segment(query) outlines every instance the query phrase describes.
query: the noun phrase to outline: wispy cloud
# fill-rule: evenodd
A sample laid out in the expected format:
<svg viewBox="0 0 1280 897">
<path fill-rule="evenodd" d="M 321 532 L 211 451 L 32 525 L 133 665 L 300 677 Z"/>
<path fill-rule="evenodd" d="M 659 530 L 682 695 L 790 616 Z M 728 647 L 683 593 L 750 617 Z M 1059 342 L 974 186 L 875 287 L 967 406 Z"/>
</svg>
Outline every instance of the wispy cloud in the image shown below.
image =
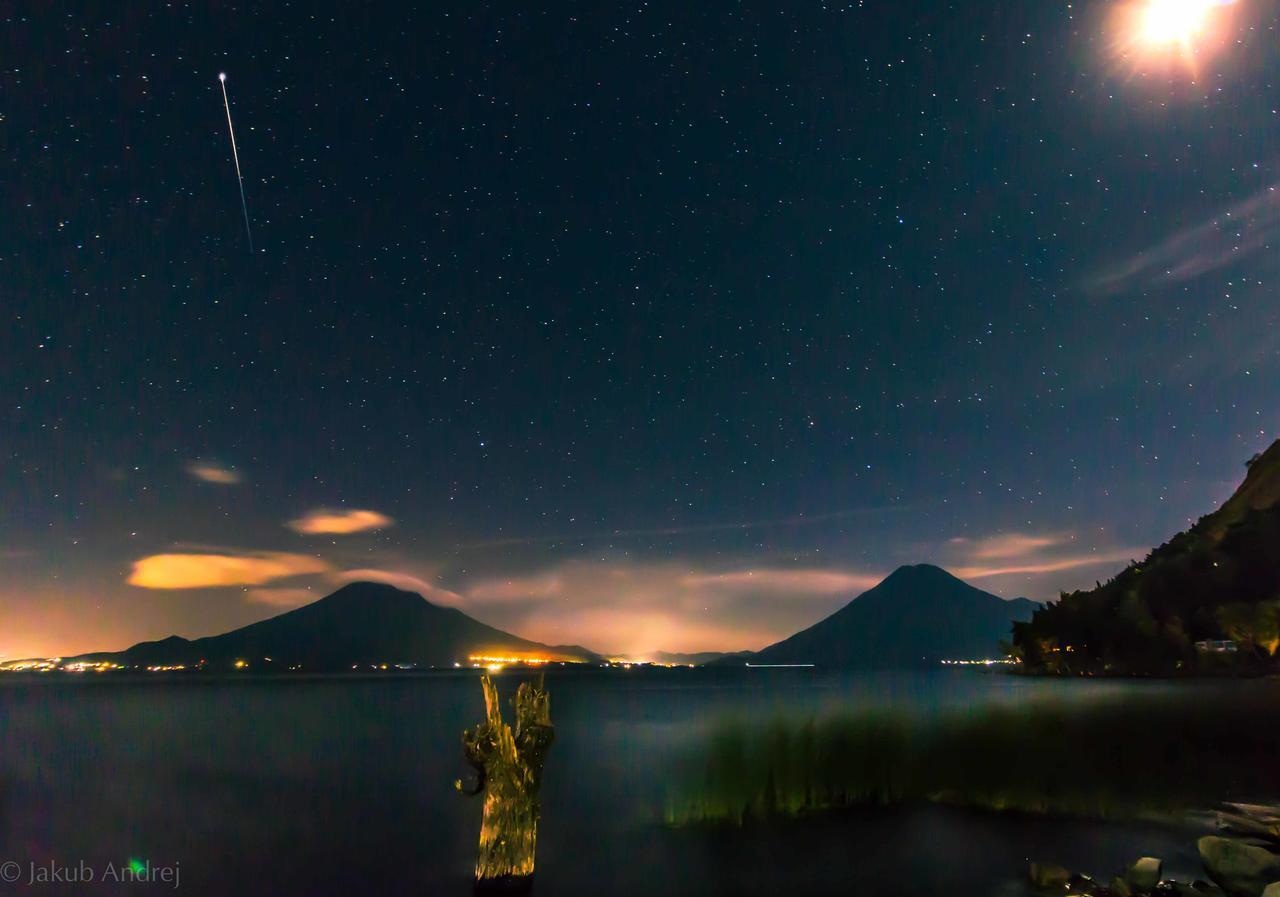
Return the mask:
<svg viewBox="0 0 1280 897">
<path fill-rule="evenodd" d="M 361 581 L 385 583 L 406 591 L 416 592 L 436 604 L 456 607 L 465 603 L 465 599 L 459 594 L 419 576 L 406 572 L 373 568 L 347 569 L 334 573 L 331 578 L 334 582 L 342 584 Z"/>
<path fill-rule="evenodd" d="M 468 600 L 484 603 L 549 599 L 566 596 L 566 584 L 564 579 L 555 573 L 541 573 L 510 578 L 490 579 L 480 581 L 468 587 L 466 591 Z"/>
<path fill-rule="evenodd" d="M 659 608 L 641 608 L 620 611 L 613 608 L 597 607 L 588 608 L 574 615 L 572 628 L 567 631 L 564 614 L 541 606 L 522 618 L 520 632 L 522 636 L 548 644 L 578 644 L 609 655 L 633 658 L 649 656 L 657 651 L 692 652 L 707 650 L 731 651 L 762 647 L 781 638 L 776 627 L 749 620 L 729 626 L 715 620 L 706 620 Z"/>
<path fill-rule="evenodd" d="M 1015 575 L 1038 575 L 1106 565 L 1111 566 L 1125 562 L 1136 556 L 1132 550 L 1104 553 L 1089 553 L 1039 562 L 1007 565 L 959 567 L 952 570 L 955 575 L 963 579 L 983 579 L 993 577 Z"/>
<path fill-rule="evenodd" d="M 1177 284 L 1238 263 L 1264 251 L 1272 251 L 1280 239 L 1280 190 L 1272 185 L 1244 201 L 1223 210 L 1208 220 L 1175 233 L 1161 242 L 1105 270 L 1090 284 L 1097 292 L 1110 293 L 1165 284 Z"/>
<path fill-rule="evenodd" d="M 719 569 L 699 563 L 577 560 L 515 576 L 477 579 L 456 588 L 465 609 L 485 621 L 541 641 L 583 644 L 598 650 L 634 655 L 653 650 L 735 650 L 760 647 L 813 623 L 880 580 L 879 574 L 839 568 L 760 567 Z"/>
<path fill-rule="evenodd" d="M 1025 586 L 1028 579 L 1069 571 L 1121 564 L 1142 552 L 1110 543 L 1099 533 L 1097 542 L 1086 542 L 1073 532 L 1042 533 L 1028 532 L 1004 532 L 980 538 L 953 538 L 947 544 L 948 568 L 954 575 L 967 580 L 984 580 L 1002 577 L 1021 577 Z M 1060 581 L 1052 585 L 1059 587 L 1069 584 Z"/>
<path fill-rule="evenodd" d="M 961 549 L 970 557 L 983 560 L 1015 557 L 1022 557 L 1065 542 L 1069 540 L 1069 535 L 1038 535 L 1018 533 L 1006 533 L 973 540 L 962 538 L 952 539 L 950 544 Z"/>
<path fill-rule="evenodd" d="M 627 539 L 706 534 L 764 529 L 797 528 L 841 520 L 909 511 L 920 506 L 905 503 L 893 505 L 870 506 L 780 517 L 698 524 L 681 524 L 664 527 L 620 528 L 576 533 L 561 533 L 552 535 L 499 537 L 463 542 L 456 546 L 460 550 L 479 549 L 516 545 L 548 544 L 557 543 L 609 542 Z"/>
<path fill-rule="evenodd" d="M 681 579 L 681 584 L 693 588 L 704 588 L 738 592 L 752 591 L 794 596 L 843 594 L 851 596 L 874 586 L 883 579 L 883 575 L 824 569 L 794 569 L 760 568 L 721 573 L 691 574 Z"/>
<path fill-rule="evenodd" d="M 233 467 L 216 462 L 196 460 L 188 464 L 186 468 L 189 475 L 203 482 L 220 485 L 235 485 L 243 482 L 243 474 Z"/>
<path fill-rule="evenodd" d="M 370 530 L 383 529 L 391 526 L 395 523 L 389 516 L 372 510 L 332 510 L 323 508 L 314 510 L 286 524 L 291 528 L 300 533 L 311 535 L 320 534 L 348 534 Z"/>
<path fill-rule="evenodd" d="M 252 603 L 287 609 L 297 608 L 313 602 L 323 596 L 323 592 L 318 592 L 306 587 L 292 588 L 283 587 L 279 588 L 250 588 L 246 594 L 247 599 Z"/>
<path fill-rule="evenodd" d="M 325 572 L 330 569 L 329 564 L 318 558 L 305 555 L 279 552 L 247 552 L 243 553 L 169 553 L 152 555 L 136 560 L 126 581 L 132 585 L 150 589 L 192 589 L 225 586 L 256 586 L 287 577 Z"/>
</svg>

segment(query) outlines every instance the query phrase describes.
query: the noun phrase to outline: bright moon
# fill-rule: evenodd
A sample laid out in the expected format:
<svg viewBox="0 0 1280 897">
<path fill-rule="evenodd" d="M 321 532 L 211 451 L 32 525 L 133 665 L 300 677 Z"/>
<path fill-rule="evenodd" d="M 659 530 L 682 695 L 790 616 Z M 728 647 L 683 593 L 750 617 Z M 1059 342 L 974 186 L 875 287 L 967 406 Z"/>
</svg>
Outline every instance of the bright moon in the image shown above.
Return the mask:
<svg viewBox="0 0 1280 897">
<path fill-rule="evenodd" d="M 1117 52 L 1133 61 L 1153 62 L 1162 59 L 1181 62 L 1194 70 L 1200 62 L 1224 48 L 1230 32 L 1231 17 L 1227 8 L 1236 5 L 1237 0 L 1134 0 L 1117 6 L 1117 39 L 1114 46 Z"/>
<path fill-rule="evenodd" d="M 1219 4 L 1213 0 L 1150 0 L 1141 14 L 1139 26 L 1141 41 L 1153 45 L 1167 45 L 1172 44 L 1189 45 L 1203 32 L 1211 9 Z"/>
</svg>

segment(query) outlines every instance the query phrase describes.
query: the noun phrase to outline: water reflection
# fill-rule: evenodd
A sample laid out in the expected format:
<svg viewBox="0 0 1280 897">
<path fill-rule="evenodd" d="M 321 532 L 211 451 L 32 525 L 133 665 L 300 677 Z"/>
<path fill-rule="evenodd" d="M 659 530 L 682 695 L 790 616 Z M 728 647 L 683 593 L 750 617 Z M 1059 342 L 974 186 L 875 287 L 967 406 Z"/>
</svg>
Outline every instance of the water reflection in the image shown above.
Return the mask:
<svg viewBox="0 0 1280 897">
<path fill-rule="evenodd" d="M 458 737 L 482 709 L 475 675 L 442 674 L 409 678 L 49 683 L 6 682 L 0 689 L 0 841 L 23 862 L 142 859 L 181 863 L 184 894 L 468 894 L 480 821 L 477 803 L 458 800 L 452 784 L 464 771 Z M 846 890 L 893 882 L 895 894 L 936 893 L 944 884 L 965 893 L 990 892 L 1018 881 L 1030 855 L 1081 868 L 1116 865 L 1143 853 L 1163 856 L 1174 875 L 1182 857 L 1193 872 L 1185 835 L 1157 827 L 1016 819 L 933 807 L 853 814 L 840 821 L 734 831 L 672 830 L 661 825 L 673 763 L 725 718 L 888 706 L 931 714 L 1017 704 L 1048 694 L 1083 704 L 1122 695 L 1140 702 L 1175 686 L 1147 683 L 1038 681 L 972 671 L 832 676 L 805 671 L 674 671 L 549 675 L 548 680 L 557 722 L 557 743 L 547 762 L 536 887 L 538 894 L 762 894 L 818 888 Z M 1186 699 L 1217 686 L 1176 685 Z M 512 690 L 519 677 L 503 674 L 499 686 Z M 1273 688 L 1275 683 L 1232 683 L 1233 687 Z"/>
</svg>

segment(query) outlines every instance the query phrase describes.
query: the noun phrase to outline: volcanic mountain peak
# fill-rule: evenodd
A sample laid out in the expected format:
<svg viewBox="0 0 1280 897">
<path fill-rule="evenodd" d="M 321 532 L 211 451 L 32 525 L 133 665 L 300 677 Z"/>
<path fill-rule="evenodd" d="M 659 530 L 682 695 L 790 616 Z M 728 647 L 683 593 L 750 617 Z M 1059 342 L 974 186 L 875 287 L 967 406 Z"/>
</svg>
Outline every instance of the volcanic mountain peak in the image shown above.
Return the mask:
<svg viewBox="0 0 1280 897">
<path fill-rule="evenodd" d="M 468 663 L 477 657 L 514 657 L 567 662 L 599 662 L 599 656 L 578 646 L 551 646 L 527 640 L 487 625 L 454 608 L 441 607 L 414 593 L 381 582 L 353 582 L 314 602 L 227 633 L 191 640 L 175 636 L 159 641 L 141 643 L 122 652 L 85 655 L 86 659 L 109 660 L 123 664 L 193 665 L 202 662 L 216 669 L 243 659 L 247 664 L 270 663 L 272 668 L 349 669 L 353 666 L 395 664 L 423 668 Z"/>
</svg>

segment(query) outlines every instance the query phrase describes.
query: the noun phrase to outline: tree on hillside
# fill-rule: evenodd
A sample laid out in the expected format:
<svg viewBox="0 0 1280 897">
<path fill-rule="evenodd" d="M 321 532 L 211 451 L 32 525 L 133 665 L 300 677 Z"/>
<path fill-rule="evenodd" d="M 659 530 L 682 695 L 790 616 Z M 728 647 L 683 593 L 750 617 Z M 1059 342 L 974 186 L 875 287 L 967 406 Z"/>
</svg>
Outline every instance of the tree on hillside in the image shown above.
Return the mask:
<svg viewBox="0 0 1280 897">
<path fill-rule="evenodd" d="M 1216 616 L 1224 634 L 1239 644 L 1241 649 L 1268 659 L 1275 657 L 1280 647 L 1280 600 L 1256 604 L 1236 603 L 1225 605 L 1219 608 Z"/>
</svg>

